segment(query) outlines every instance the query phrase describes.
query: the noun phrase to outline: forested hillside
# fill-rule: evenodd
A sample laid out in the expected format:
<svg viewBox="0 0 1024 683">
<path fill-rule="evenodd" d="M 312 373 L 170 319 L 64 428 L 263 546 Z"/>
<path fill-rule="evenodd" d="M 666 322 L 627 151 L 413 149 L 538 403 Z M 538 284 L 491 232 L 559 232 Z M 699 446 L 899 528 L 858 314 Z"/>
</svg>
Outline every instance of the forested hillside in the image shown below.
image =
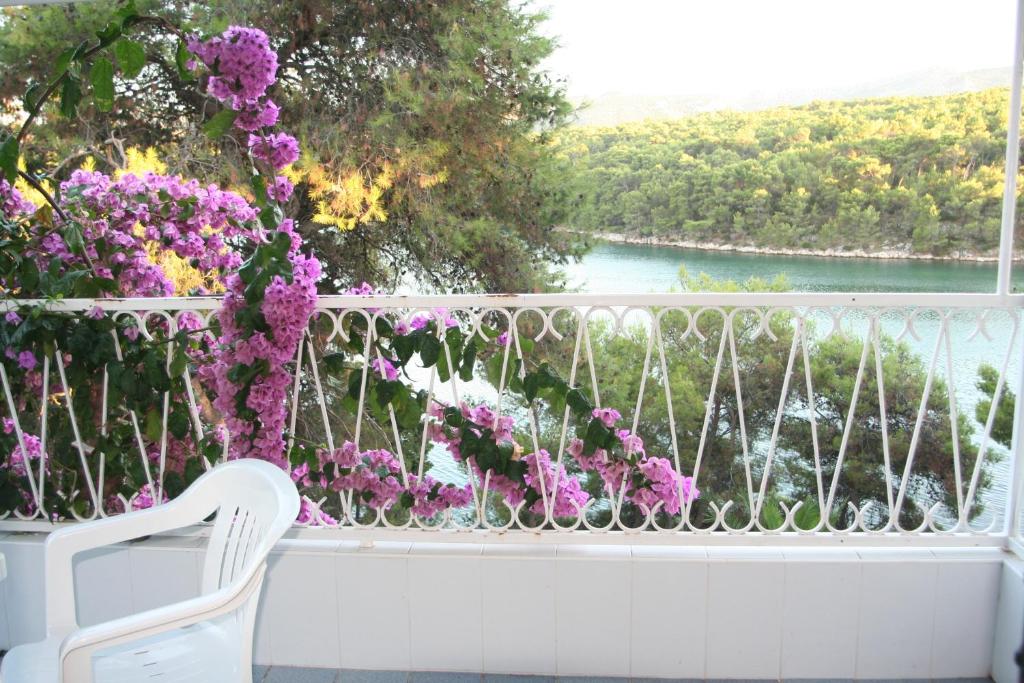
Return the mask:
<svg viewBox="0 0 1024 683">
<path fill-rule="evenodd" d="M 575 228 L 667 240 L 819 250 L 866 250 L 961 256 L 991 253 L 998 247 L 1008 95 L 1005 88 L 941 96 L 825 102 L 746 113 L 721 111 L 670 121 L 649 121 L 604 128 L 580 127 L 566 130 L 559 140 L 577 170 L 580 197 L 569 224 Z"/>
</svg>

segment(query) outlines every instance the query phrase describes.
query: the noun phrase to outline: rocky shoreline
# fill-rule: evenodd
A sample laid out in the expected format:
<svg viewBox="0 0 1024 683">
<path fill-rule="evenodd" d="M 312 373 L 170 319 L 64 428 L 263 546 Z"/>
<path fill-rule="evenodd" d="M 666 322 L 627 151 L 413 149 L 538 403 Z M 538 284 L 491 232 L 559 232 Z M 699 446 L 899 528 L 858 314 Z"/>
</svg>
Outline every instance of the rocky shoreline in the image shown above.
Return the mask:
<svg viewBox="0 0 1024 683">
<path fill-rule="evenodd" d="M 683 240 L 668 240 L 605 232 L 588 232 L 569 230 L 598 240 L 615 243 L 643 245 L 648 246 L 665 246 L 699 250 L 771 255 L 823 257 L 830 258 L 858 258 L 896 260 L 950 261 L 963 262 L 993 263 L 998 261 L 998 255 L 935 255 L 910 253 L 909 248 L 872 251 L 857 249 L 848 250 L 759 247 L 748 245 L 720 244 Z M 1017 251 L 1014 255 L 1014 261 L 1024 261 L 1024 252 Z"/>
</svg>

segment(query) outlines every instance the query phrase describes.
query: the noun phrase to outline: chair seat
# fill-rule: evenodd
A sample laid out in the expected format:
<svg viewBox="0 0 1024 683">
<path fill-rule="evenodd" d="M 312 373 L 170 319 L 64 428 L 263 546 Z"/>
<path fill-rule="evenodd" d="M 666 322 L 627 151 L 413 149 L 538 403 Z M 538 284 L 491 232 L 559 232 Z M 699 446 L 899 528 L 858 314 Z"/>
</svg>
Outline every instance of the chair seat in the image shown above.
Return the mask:
<svg viewBox="0 0 1024 683">
<path fill-rule="evenodd" d="M 240 662 L 237 652 L 239 634 L 234 617 L 214 622 L 205 622 L 168 633 L 106 649 L 92 659 L 96 683 L 141 683 L 152 680 L 156 682 L 234 683 L 248 680 L 241 676 Z M 37 683 L 56 683 L 58 679 L 58 660 L 61 638 L 54 637 L 40 642 L 15 647 L 4 656 L 0 669 L 0 682 Z"/>
</svg>

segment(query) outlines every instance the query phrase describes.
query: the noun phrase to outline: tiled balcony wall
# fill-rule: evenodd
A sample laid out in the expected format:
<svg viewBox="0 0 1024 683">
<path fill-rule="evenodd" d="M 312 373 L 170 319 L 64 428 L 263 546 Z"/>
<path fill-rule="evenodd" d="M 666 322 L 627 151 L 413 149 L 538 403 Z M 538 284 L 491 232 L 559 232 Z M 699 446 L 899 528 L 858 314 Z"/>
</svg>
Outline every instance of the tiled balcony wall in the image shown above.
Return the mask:
<svg viewBox="0 0 1024 683">
<path fill-rule="evenodd" d="M 1000 683 L 1017 680 L 1011 659 L 1024 633 L 1024 581 L 1019 560 L 996 548 L 899 548 L 679 547 L 432 543 L 380 543 L 364 548 L 354 541 L 283 541 L 272 556 L 257 629 L 255 660 L 260 666 L 363 670 L 694 679 L 916 679 L 993 677 Z M 80 622 L 88 624 L 186 597 L 197 592 L 202 540 L 165 536 L 82 556 L 76 567 Z M 42 535 L 10 534 L 0 538 L 0 549 L 7 557 L 9 576 L 0 586 L 0 645 L 5 647 L 43 637 Z"/>
</svg>

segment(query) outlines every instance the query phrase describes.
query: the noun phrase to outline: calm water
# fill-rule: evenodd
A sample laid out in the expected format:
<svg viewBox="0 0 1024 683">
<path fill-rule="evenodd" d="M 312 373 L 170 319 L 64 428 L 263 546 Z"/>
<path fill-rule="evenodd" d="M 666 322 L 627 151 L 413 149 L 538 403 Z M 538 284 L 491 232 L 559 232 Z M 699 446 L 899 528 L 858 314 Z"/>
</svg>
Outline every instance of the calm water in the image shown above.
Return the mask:
<svg viewBox="0 0 1024 683">
<path fill-rule="evenodd" d="M 684 265 L 691 275 L 704 272 L 717 279 L 744 281 L 751 277 L 771 279 L 780 274 L 787 275 L 792 291 L 827 292 L 831 291 L 960 292 L 991 292 L 995 290 L 996 267 L 994 263 L 975 263 L 781 256 L 693 250 L 670 247 L 600 243 L 582 261 L 567 268 L 570 284 L 586 292 L 613 293 L 635 293 L 664 292 L 679 288 L 679 268 Z M 1014 275 L 1015 291 L 1024 291 L 1024 268 L 1017 266 Z"/>
<path fill-rule="evenodd" d="M 679 271 L 683 265 L 692 276 L 704 272 L 716 279 L 744 281 L 753 276 L 770 280 L 781 274 L 786 275 L 791 291 L 828 292 L 994 292 L 997 268 L 994 263 L 931 262 L 927 261 L 778 256 L 692 250 L 670 247 L 600 243 L 580 261 L 567 269 L 569 284 L 583 292 L 604 293 L 644 293 L 680 290 Z M 976 324 L 971 316 L 956 316 L 951 325 L 953 349 L 953 379 L 959 411 L 972 416 L 980 394 L 976 387 L 978 366 L 985 361 L 999 368 L 1008 349 L 1010 320 L 1005 316 L 994 316 L 988 327 L 991 340 L 978 335 L 969 340 Z M 989 511 L 997 510 L 1005 499 L 1009 465 L 1006 450 L 996 446 L 994 450 L 1005 457 L 993 467 L 994 480 L 992 489 L 983 497 Z M 927 361 L 931 358 L 938 329 L 937 317 L 925 315 L 918 326 L 921 340 L 907 339 L 911 347 Z M 1015 386 L 1020 370 L 1020 345 L 1018 341 L 1008 371 L 1009 386 Z M 1024 268 L 1017 266 L 1014 273 L 1014 291 L 1024 291 Z M 887 332 L 895 335 L 902 327 L 902 321 L 894 319 L 882 323 Z M 937 376 L 945 376 L 945 353 L 939 356 Z M 854 316 L 850 327 L 863 329 Z"/>
</svg>

